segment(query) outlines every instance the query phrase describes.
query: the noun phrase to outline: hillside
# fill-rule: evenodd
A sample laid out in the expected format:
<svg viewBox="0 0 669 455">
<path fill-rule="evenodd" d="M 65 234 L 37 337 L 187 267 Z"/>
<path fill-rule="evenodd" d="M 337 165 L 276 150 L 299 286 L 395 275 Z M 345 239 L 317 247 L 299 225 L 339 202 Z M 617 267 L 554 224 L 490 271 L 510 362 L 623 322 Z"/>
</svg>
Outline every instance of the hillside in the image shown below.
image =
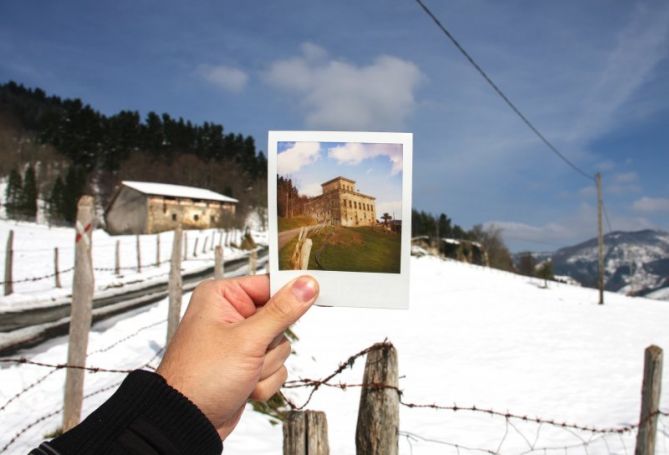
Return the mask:
<svg viewBox="0 0 669 455">
<path fill-rule="evenodd" d="M 352 354 L 387 337 L 398 348 L 400 384 L 406 402 L 471 405 L 588 425 L 615 426 L 634 423 L 638 420 L 644 348 L 653 343 L 668 349 L 669 304 L 606 292 L 606 306 L 596 306 L 597 293 L 591 289 L 551 283 L 545 290 L 539 280 L 428 256 L 411 260 L 411 299 L 409 311 L 370 310 L 345 308 L 314 308 L 294 328 L 300 339 L 294 346 L 297 353 L 289 361 L 290 379 L 325 377 Z M 572 446 L 571 450 L 560 449 L 558 453 L 629 453 L 634 444 L 634 434 L 597 435 L 516 421 L 510 426 L 503 418 L 477 413 L 400 408 L 400 453 L 419 455 L 458 452 L 451 444 L 480 449 L 505 454 L 526 452 L 533 441 L 536 448 Z M 164 341 L 166 301 L 145 310 L 96 325 L 90 339 L 91 365 L 134 369 L 153 357 Z M 322 388 L 317 391 L 308 409 L 327 411 L 331 454 L 355 454 L 354 436 L 360 388 Z M 0 448 L 23 426 L 61 405 L 63 371 L 55 373 L 1 413 L 4 431 L 0 437 Z M 271 426 L 266 417 L 252 412 L 248 408 L 236 432 L 225 443 L 227 454 L 281 454 L 281 426 Z M 46 371 L 38 367 L 23 366 L 0 369 L 0 404 Z M 24 433 L 6 453 L 21 454 L 59 424 L 58 414 Z M 38 361 L 59 362 L 65 360 L 66 346 L 63 337 L 23 354 Z M 95 392 L 120 381 L 120 375 L 109 373 L 88 374 L 85 392 Z M 332 383 L 361 383 L 363 359 L 334 379 Z M 85 400 L 85 412 L 89 412 L 112 392 L 105 390 Z M 306 399 L 308 389 L 289 389 L 284 392 L 299 405 Z M 663 394 L 661 409 L 669 410 L 669 394 Z M 660 432 L 658 446 L 663 448 L 669 441 Z M 134 333 L 125 343 L 99 351 Z M 664 375 L 663 390 L 669 390 L 669 375 Z M 659 428 L 665 428 L 668 419 L 664 416 Z"/>
<path fill-rule="evenodd" d="M 644 295 L 669 285 L 669 233 L 655 230 L 642 230 L 631 232 L 616 231 L 605 235 L 605 289 L 626 294 Z M 554 272 L 559 275 L 568 275 L 587 286 L 596 286 L 598 253 L 597 246 L 597 239 L 593 238 L 585 242 L 558 250 L 552 256 Z"/>
</svg>

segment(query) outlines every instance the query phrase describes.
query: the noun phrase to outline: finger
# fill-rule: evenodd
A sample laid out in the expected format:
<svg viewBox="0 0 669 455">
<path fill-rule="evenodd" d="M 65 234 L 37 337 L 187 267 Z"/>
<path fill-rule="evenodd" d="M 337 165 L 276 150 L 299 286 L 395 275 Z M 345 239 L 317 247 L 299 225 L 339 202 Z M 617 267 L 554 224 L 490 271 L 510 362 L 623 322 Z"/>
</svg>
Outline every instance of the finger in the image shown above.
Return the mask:
<svg viewBox="0 0 669 455">
<path fill-rule="evenodd" d="M 264 359 L 262 369 L 261 368 L 260 380 L 263 380 L 271 376 L 281 368 L 291 352 L 291 346 L 287 339 L 284 336 L 284 341 L 282 342 L 274 348 L 267 352 Z"/>
<path fill-rule="evenodd" d="M 256 386 L 250 397 L 251 399 L 259 401 L 268 401 L 272 396 L 278 392 L 286 380 L 287 376 L 287 370 L 285 366 L 282 366 L 279 370 L 269 377 L 264 380 L 259 382 Z"/>
<path fill-rule="evenodd" d="M 264 307 L 246 321 L 250 329 L 258 339 L 269 345 L 274 338 L 281 334 L 307 311 L 317 298 L 319 290 L 318 282 L 312 277 L 304 275 L 288 283 L 273 296 Z"/>
<path fill-rule="evenodd" d="M 233 279 L 215 280 L 208 280 L 198 285 L 191 299 L 191 304 L 195 303 L 206 311 L 216 314 L 227 305 L 230 314 L 221 315 L 230 322 L 242 320 L 254 314 L 260 306 L 264 305 L 269 299 L 269 280 L 267 275 L 258 275 Z"/>
</svg>

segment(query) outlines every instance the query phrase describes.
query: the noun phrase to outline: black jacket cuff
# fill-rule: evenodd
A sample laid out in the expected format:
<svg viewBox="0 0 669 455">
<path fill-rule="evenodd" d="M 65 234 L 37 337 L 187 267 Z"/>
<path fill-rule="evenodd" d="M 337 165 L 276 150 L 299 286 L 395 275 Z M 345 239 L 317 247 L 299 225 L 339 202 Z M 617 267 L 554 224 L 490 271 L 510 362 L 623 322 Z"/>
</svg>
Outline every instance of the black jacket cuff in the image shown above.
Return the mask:
<svg viewBox="0 0 669 455">
<path fill-rule="evenodd" d="M 211 454 L 220 454 L 222 450 L 222 442 L 214 427 L 202 412 L 189 399 L 167 384 L 161 376 L 151 372 L 138 370 L 129 374 L 115 393 L 100 407 L 75 428 L 50 442 L 49 445 L 64 455 L 77 454 L 125 453 L 129 454 L 144 453 L 143 446 L 153 448 L 154 452 L 162 455 Z"/>
</svg>

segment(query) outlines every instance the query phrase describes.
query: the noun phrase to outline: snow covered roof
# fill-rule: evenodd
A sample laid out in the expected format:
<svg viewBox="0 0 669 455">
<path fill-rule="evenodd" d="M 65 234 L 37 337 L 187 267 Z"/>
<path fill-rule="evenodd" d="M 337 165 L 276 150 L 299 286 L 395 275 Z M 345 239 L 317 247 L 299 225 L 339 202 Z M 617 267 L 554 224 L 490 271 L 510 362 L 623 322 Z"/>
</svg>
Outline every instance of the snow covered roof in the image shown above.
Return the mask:
<svg viewBox="0 0 669 455">
<path fill-rule="evenodd" d="M 181 198 L 237 203 L 238 200 L 207 189 L 194 187 L 170 184 L 148 182 L 130 181 L 121 181 L 123 185 L 138 191 L 144 194 L 153 195 L 157 195 Z"/>
</svg>

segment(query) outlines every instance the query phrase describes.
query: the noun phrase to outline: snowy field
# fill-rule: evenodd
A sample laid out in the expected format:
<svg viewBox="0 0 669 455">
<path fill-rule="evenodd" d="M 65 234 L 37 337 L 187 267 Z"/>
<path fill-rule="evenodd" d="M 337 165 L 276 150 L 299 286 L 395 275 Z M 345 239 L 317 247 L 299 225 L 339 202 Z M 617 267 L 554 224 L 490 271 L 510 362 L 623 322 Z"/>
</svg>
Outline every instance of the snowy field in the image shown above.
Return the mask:
<svg viewBox="0 0 669 455">
<path fill-rule="evenodd" d="M 651 344 L 669 348 L 669 307 L 668 303 L 607 293 L 605 306 L 596 305 L 597 291 L 552 282 L 546 290 L 539 280 L 431 257 L 412 258 L 410 311 L 314 308 L 294 328 L 300 339 L 295 345 L 296 354 L 289 361 L 290 379 L 325 377 L 350 355 L 387 337 L 399 350 L 400 382 L 404 401 L 416 403 L 458 404 L 603 427 L 633 424 L 638 420 L 644 349 Z M 529 453 L 533 443 L 537 453 L 634 453 L 634 433 L 594 438 L 587 448 L 581 445 L 593 435 L 522 422 L 475 413 L 401 408 L 401 454 L 478 453 L 464 447 L 514 454 Z M 60 425 L 64 371 L 57 371 L 8 405 L 7 400 L 51 370 L 27 365 L 0 369 L 0 453 L 23 454 Z M 88 365 L 112 368 L 137 368 L 152 360 L 154 366 L 165 339 L 166 301 L 96 324 L 91 335 Z M 331 454 L 355 454 L 354 438 L 360 389 L 321 388 L 307 408 L 327 411 Z M 235 433 L 225 442 L 225 454 L 282 454 L 281 426 L 271 426 L 267 418 L 248 409 Z M 86 414 L 106 399 L 123 376 L 109 372 L 86 375 L 86 394 L 94 394 L 83 403 Z M 20 354 L 35 360 L 54 363 L 66 361 L 66 339 L 61 337 Z M 333 382 L 360 383 L 365 359 L 361 359 Z M 660 419 L 657 453 L 669 453 L 668 418 Z M 47 413 L 56 413 L 23 433 L 3 451 L 16 433 Z M 307 389 L 290 389 L 285 393 L 299 405 L 307 396 Z M 669 374 L 664 373 L 662 409 L 669 410 Z"/>
<path fill-rule="evenodd" d="M 0 281 L 4 281 L 4 261 L 7 236 L 10 230 L 14 231 L 14 263 L 13 270 L 14 294 L 0 297 L 0 311 L 19 311 L 28 307 L 49 305 L 70 295 L 74 260 L 74 228 L 50 227 L 44 225 L 0 220 Z M 140 243 L 141 274 L 136 272 L 137 252 L 135 236 L 110 236 L 100 228 L 93 231 L 93 265 L 95 269 L 96 294 L 138 282 L 157 281 L 166 281 L 169 273 L 169 259 L 171 255 L 173 232 L 165 232 L 158 235 L 139 235 Z M 216 245 L 221 241 L 221 230 L 202 230 L 198 231 L 186 231 L 188 247 L 188 258 L 181 264 L 186 273 L 211 267 L 213 258 L 212 238 Z M 53 275 L 54 270 L 54 247 L 59 247 L 59 265 L 62 287 L 56 290 Z M 224 249 L 224 260 L 233 259 L 246 253 L 227 245 Z M 114 274 L 116 241 L 120 241 L 120 275 Z M 239 245 L 242 233 L 238 229 L 229 233 L 228 240 Z M 254 231 L 253 236 L 257 243 L 267 244 L 266 233 Z M 193 255 L 197 240 L 197 258 Z M 157 238 L 159 237 L 159 255 Z M 223 240 L 227 239 L 223 232 Z M 205 242 L 207 247 L 203 253 Z M 36 280 L 30 279 L 48 277 Z"/>
</svg>

